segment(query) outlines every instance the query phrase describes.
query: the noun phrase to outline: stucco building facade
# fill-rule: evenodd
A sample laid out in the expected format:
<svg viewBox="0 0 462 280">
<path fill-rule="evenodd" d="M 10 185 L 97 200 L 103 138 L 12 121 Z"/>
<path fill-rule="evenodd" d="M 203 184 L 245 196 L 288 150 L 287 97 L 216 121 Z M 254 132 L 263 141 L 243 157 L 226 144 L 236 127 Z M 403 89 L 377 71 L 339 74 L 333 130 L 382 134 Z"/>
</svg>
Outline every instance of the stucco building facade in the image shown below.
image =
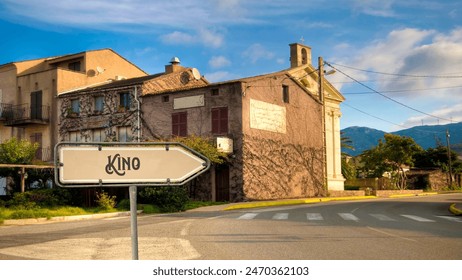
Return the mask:
<svg viewBox="0 0 462 280">
<path fill-rule="evenodd" d="M 145 72 L 110 49 L 103 49 L 77 53 L 68 55 L 16 62 L 0 65 L 0 143 L 13 137 L 39 143 L 40 146 L 36 156 L 37 160 L 48 162 L 52 161 L 52 151 L 55 145 L 59 141 L 58 130 L 58 111 L 57 96 L 61 93 L 90 85 L 107 83 L 108 81 L 143 76 L 147 76 Z"/>
</svg>

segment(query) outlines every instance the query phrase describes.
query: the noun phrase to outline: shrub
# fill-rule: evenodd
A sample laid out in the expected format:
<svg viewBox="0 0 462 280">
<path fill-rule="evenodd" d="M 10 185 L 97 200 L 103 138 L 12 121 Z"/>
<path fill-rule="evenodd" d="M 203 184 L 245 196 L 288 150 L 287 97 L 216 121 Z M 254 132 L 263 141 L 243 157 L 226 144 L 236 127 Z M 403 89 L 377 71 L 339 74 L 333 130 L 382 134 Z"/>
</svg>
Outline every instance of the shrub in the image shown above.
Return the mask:
<svg viewBox="0 0 462 280">
<path fill-rule="evenodd" d="M 30 200 L 29 196 L 29 192 L 25 192 L 23 193 L 16 193 L 14 194 L 12 199 L 8 201 L 7 205 L 12 208 L 17 209 L 32 209 L 37 207 L 37 205 L 35 202 Z"/>
<path fill-rule="evenodd" d="M 186 189 L 183 187 L 145 187 L 140 193 L 140 202 L 144 203 L 153 204 L 157 206 L 161 212 L 177 212 L 186 210 L 186 205 L 189 199 Z"/>
<path fill-rule="evenodd" d="M 105 210 L 111 210 L 115 207 L 116 203 L 116 196 L 111 196 L 106 193 L 107 192 L 101 191 L 103 192 L 97 192 L 96 194 L 96 198 L 95 202 L 97 203 L 99 208 Z"/>
<path fill-rule="evenodd" d="M 123 199 L 117 204 L 117 208 L 123 210 L 130 210 L 130 200 L 128 199 Z"/>
</svg>

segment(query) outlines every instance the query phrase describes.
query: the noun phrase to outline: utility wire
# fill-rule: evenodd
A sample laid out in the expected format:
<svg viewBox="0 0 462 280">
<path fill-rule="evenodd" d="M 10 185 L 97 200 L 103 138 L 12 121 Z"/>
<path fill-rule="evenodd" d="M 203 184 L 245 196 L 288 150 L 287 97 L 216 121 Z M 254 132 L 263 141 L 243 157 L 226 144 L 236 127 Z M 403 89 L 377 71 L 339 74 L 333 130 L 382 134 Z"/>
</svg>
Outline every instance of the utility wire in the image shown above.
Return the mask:
<svg viewBox="0 0 462 280">
<path fill-rule="evenodd" d="M 451 87 L 442 87 L 419 89 L 398 90 L 380 91 L 383 93 L 391 93 L 408 92 L 427 91 L 434 90 L 449 89 L 462 88 L 462 86 L 453 86 Z M 372 91 L 368 91 L 366 92 L 349 92 L 345 93 L 343 92 L 341 93 L 345 95 L 352 94 L 367 94 L 376 93 Z"/>
<path fill-rule="evenodd" d="M 417 75 L 405 74 L 391 73 L 381 72 L 369 70 L 361 69 L 350 66 L 343 65 L 334 63 L 327 64 L 333 68 L 330 64 L 359 71 L 377 74 L 393 76 L 404 77 L 423 78 L 462 78 L 462 75 Z"/>
<path fill-rule="evenodd" d="M 371 114 L 366 112 L 362 110 L 347 104 L 346 102 L 342 102 L 341 106 L 342 105 L 343 105 L 360 112 L 364 114 L 374 118 L 385 122 L 390 124 L 402 127 L 407 129 L 409 127 L 402 126 L 404 125 L 397 124 L 382 118 Z"/>
<path fill-rule="evenodd" d="M 332 64 L 328 62 L 324 62 L 324 63 L 347 77 L 361 85 L 377 94 L 381 95 L 381 96 L 394 102 L 400 105 L 409 109 L 420 113 L 431 117 L 433 118 L 447 121 L 452 122 L 452 120 L 447 119 L 430 114 L 414 108 L 401 102 L 394 99 L 376 90 L 357 80 L 339 69 L 333 66 L 332 65 Z"/>
<path fill-rule="evenodd" d="M 366 115 L 382 121 L 393 125 L 401 127 L 405 129 L 410 129 L 410 127 L 407 127 L 390 121 L 380 117 L 374 115 L 352 106 L 345 102 L 342 102 L 341 106 L 345 106 L 357 111 Z M 442 134 L 446 132 L 428 131 L 414 128 L 414 130 L 419 132 L 431 134 Z"/>
</svg>

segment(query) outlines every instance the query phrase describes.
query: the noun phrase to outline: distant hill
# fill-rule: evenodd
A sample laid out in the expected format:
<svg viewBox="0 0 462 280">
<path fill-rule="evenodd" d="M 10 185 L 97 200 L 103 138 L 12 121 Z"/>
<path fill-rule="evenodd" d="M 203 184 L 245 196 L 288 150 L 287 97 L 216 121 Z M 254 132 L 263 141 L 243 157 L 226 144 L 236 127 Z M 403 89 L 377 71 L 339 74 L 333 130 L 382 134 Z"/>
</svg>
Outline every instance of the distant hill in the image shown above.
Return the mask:
<svg viewBox="0 0 462 280">
<path fill-rule="evenodd" d="M 451 149 L 452 149 L 462 155 L 462 122 L 458 123 L 444 125 L 422 126 L 418 126 L 411 128 L 390 133 L 402 136 L 407 136 L 413 138 L 417 144 L 419 144 L 422 148 L 426 149 L 440 145 L 446 146 L 446 131 L 449 129 Z M 375 147 L 380 139 L 382 139 L 386 132 L 366 127 L 349 127 L 342 130 L 342 137 L 347 137 L 352 141 L 351 146 L 353 146 L 355 150 L 346 149 L 342 149 L 342 151 L 350 155 L 355 156 L 360 154 L 364 151 Z"/>
</svg>

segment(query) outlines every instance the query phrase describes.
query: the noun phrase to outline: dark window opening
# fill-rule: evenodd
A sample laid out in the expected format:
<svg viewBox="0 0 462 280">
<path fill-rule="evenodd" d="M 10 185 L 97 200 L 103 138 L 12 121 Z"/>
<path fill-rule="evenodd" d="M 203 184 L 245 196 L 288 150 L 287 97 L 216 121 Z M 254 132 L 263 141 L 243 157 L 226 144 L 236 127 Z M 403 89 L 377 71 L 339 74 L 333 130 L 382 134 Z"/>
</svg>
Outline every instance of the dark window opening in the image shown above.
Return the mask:
<svg viewBox="0 0 462 280">
<path fill-rule="evenodd" d="M 74 71 L 81 71 L 81 62 L 79 61 L 74 61 L 76 62 L 72 62 L 68 64 L 68 69 Z"/>
<path fill-rule="evenodd" d="M 80 113 L 80 100 L 78 99 L 74 99 L 72 100 L 71 101 L 71 113 L 78 114 Z"/>
<path fill-rule="evenodd" d="M 285 103 L 289 103 L 289 86 L 283 85 L 282 90 L 283 98 L 283 102 Z"/>
<path fill-rule="evenodd" d="M 119 108 L 122 109 L 127 109 L 127 111 L 130 107 L 131 100 L 130 93 L 128 92 L 124 92 L 119 94 L 120 98 Z"/>
<path fill-rule="evenodd" d="M 212 88 L 211 95 L 214 96 L 218 96 L 219 94 L 219 89 L 217 88 L 213 89 Z"/>
<path fill-rule="evenodd" d="M 166 95 L 162 97 L 162 101 L 165 102 L 169 102 L 169 97 L 170 96 Z"/>
<path fill-rule="evenodd" d="M 103 112 L 104 106 L 104 96 L 95 96 L 94 99 L 94 111 L 99 113 Z"/>
</svg>

